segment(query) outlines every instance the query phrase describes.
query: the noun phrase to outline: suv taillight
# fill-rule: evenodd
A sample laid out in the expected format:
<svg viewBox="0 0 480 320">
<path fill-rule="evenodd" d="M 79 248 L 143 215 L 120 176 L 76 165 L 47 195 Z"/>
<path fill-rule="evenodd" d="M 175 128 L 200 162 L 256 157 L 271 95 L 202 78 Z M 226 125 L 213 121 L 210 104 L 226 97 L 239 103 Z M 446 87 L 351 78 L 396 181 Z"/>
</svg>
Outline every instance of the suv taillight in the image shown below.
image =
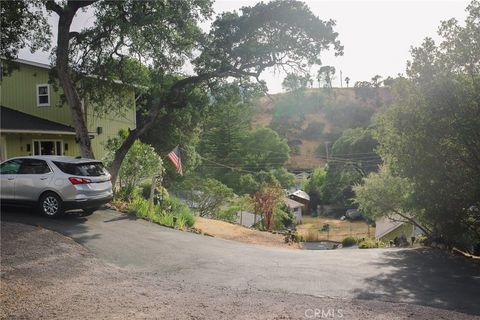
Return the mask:
<svg viewBox="0 0 480 320">
<path fill-rule="evenodd" d="M 74 185 L 81 184 L 86 184 L 91 183 L 91 180 L 89 179 L 73 177 L 68 177 L 69 181 Z"/>
</svg>

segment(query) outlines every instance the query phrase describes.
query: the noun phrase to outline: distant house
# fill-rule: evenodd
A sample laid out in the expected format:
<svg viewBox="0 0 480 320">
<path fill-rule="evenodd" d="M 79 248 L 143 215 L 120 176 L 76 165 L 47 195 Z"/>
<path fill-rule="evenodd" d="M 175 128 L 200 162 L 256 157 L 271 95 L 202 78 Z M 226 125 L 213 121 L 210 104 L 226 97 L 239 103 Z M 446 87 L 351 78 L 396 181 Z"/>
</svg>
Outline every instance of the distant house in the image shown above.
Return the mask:
<svg viewBox="0 0 480 320">
<path fill-rule="evenodd" d="M 402 235 L 403 233 L 406 237 L 409 241 L 412 236 L 416 237 L 424 233 L 417 227 L 409 223 L 395 221 L 385 217 L 381 217 L 376 220 L 375 236 L 376 240 L 380 240 L 384 242 L 388 242 Z"/>
<path fill-rule="evenodd" d="M 309 209 L 310 197 L 305 191 L 299 190 L 297 190 L 288 194 L 288 198 L 300 203 L 303 204 L 302 211 L 303 214 L 309 214 Z"/>
<path fill-rule="evenodd" d="M 311 174 L 307 172 L 303 171 L 302 172 L 296 173 L 294 177 L 295 185 L 296 188 L 298 189 L 302 188 L 305 181 L 310 178 Z"/>
<path fill-rule="evenodd" d="M 57 155 L 76 156 L 80 154 L 79 146 L 75 138 L 75 132 L 70 108 L 61 100 L 62 90 L 51 84 L 49 75 L 51 67 L 45 64 L 18 59 L 16 63 L 18 68 L 8 75 L 2 78 L 0 84 L 1 110 L 0 161 L 17 156 L 40 155 Z M 93 102 L 86 97 L 81 97 L 85 114 L 85 120 L 91 141 L 92 149 L 96 157 L 101 160 L 105 155 L 105 142 L 110 138 L 116 136 L 121 129 L 132 129 L 136 128 L 135 93 L 132 87 L 121 86 L 128 97 L 128 110 L 124 110 L 124 114 L 120 115 L 113 114 L 99 115 L 94 111 Z"/>
<path fill-rule="evenodd" d="M 300 224 L 302 221 L 302 209 L 304 206 L 305 205 L 301 203 L 296 201 L 289 198 L 284 198 L 284 204 L 292 211 L 295 216 L 295 222 L 296 224 Z"/>
</svg>

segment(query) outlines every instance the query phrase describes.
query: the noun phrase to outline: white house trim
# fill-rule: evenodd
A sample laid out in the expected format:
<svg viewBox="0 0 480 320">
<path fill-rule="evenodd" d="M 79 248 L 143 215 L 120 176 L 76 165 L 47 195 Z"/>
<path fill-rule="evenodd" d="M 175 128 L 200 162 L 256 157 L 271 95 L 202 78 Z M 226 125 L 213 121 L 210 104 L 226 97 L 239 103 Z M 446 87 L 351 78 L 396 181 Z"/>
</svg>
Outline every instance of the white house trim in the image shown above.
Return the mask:
<svg viewBox="0 0 480 320">
<path fill-rule="evenodd" d="M 35 134 L 49 134 L 68 135 L 73 135 L 77 134 L 75 132 L 61 131 L 51 131 L 31 130 L 23 130 L 7 129 L 3 130 L 2 128 L 1 133 L 16 133 Z"/>
</svg>

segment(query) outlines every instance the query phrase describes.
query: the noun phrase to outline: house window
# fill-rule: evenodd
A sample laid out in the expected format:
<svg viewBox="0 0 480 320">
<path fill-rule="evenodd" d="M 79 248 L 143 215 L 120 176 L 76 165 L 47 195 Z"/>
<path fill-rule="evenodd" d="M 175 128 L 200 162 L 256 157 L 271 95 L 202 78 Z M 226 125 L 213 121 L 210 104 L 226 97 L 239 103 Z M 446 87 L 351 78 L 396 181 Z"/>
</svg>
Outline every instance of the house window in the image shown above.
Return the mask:
<svg viewBox="0 0 480 320">
<path fill-rule="evenodd" d="M 38 84 L 37 87 L 37 106 L 41 107 L 44 106 L 50 106 L 50 92 L 49 85 L 47 84 Z"/>
</svg>

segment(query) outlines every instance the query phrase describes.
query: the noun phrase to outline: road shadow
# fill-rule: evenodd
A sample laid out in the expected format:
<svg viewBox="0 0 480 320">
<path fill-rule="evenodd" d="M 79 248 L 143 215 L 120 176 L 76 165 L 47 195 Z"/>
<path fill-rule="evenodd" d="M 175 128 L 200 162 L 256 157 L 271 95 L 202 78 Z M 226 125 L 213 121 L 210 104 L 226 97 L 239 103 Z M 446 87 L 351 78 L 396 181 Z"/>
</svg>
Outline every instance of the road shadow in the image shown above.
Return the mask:
<svg viewBox="0 0 480 320">
<path fill-rule="evenodd" d="M 1 221 L 21 223 L 41 227 L 55 231 L 73 238 L 79 243 L 83 244 L 89 240 L 101 238 L 101 235 L 97 233 L 92 234 L 91 229 L 86 223 L 88 221 L 89 217 L 84 216 L 82 212 L 69 212 L 58 218 L 50 218 L 43 216 L 34 209 L 33 208 L 15 207 L 2 206 L 0 217 Z"/>
<path fill-rule="evenodd" d="M 372 263 L 382 269 L 391 269 L 391 271 L 365 280 L 364 288 L 354 290 L 355 298 L 371 300 L 375 299 L 394 302 L 405 302 L 436 307 L 480 316 L 480 266 L 470 262 L 461 257 L 457 257 L 450 254 L 427 248 L 422 249 L 390 251 L 385 253 L 381 262 Z"/>
<path fill-rule="evenodd" d="M 132 214 L 124 213 L 118 213 L 118 216 L 114 218 L 102 221 L 105 223 L 120 221 L 125 220 L 131 221 L 135 221 L 139 219 L 138 217 Z"/>
</svg>

